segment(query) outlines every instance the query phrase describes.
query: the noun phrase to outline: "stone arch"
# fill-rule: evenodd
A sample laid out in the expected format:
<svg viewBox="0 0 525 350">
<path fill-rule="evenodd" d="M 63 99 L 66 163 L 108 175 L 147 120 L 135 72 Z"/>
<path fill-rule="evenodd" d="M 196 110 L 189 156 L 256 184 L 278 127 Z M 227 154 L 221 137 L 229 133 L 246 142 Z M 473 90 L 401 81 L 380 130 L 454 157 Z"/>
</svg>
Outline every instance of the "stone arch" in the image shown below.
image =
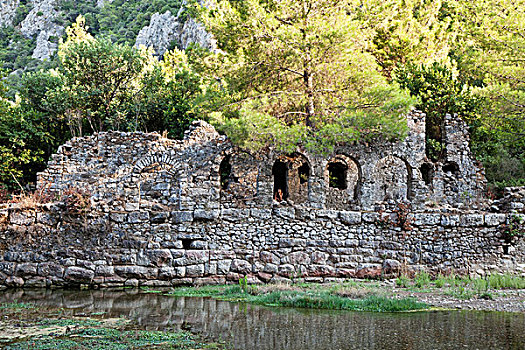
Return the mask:
<svg viewBox="0 0 525 350">
<path fill-rule="evenodd" d="M 144 157 L 135 163 L 132 173 L 139 175 L 137 186 L 138 192 L 138 201 L 140 206 L 152 207 L 156 205 L 169 206 L 180 205 L 181 196 L 181 192 L 178 173 L 177 160 L 169 154 L 165 153 L 163 154 L 151 154 Z"/>
<path fill-rule="evenodd" d="M 326 186 L 326 207 L 332 209 L 348 209 L 351 204 L 356 204 L 358 200 L 359 196 L 362 175 L 359 163 L 351 157 L 343 154 L 338 154 L 330 159 L 327 163 L 324 170 L 324 178 Z"/>
<path fill-rule="evenodd" d="M 167 170 L 167 172 L 173 176 L 176 176 L 176 169 L 174 167 L 178 160 L 167 153 L 163 154 L 152 154 L 144 157 L 135 163 L 132 172 L 138 174 L 148 171 L 154 168 Z"/>
<path fill-rule="evenodd" d="M 372 194 L 373 202 L 381 202 L 390 201 L 400 202 L 412 199 L 411 198 L 412 184 L 412 169 L 405 159 L 395 156 L 389 155 L 379 160 L 375 165 L 371 180 L 374 184 Z"/>
<path fill-rule="evenodd" d="M 282 155 L 277 158 L 272 165 L 273 187 L 273 199 L 280 201 L 281 200 L 289 200 L 296 204 L 304 203 L 308 201 L 311 176 L 312 172 L 311 164 L 307 157 L 300 153 L 296 152 L 288 155 Z"/>
</svg>

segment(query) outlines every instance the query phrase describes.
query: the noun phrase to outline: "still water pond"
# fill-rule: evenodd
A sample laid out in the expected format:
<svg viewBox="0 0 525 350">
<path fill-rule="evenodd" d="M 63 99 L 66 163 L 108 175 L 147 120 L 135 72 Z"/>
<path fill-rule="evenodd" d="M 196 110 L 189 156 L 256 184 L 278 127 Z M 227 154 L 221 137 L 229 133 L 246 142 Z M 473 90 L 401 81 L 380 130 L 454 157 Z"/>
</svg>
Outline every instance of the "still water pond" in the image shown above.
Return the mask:
<svg viewBox="0 0 525 350">
<path fill-rule="evenodd" d="M 478 312 L 468 311 L 448 311 L 389 314 L 261 307 L 253 305 L 226 302 L 203 298 L 177 298 L 136 291 L 74 291 L 26 290 L 22 291 L 8 291 L 0 293 L 0 302 L 29 302 L 41 307 L 65 308 L 74 310 L 76 314 L 84 314 L 104 312 L 105 317 L 127 317 L 147 330 L 180 329 L 202 334 L 212 339 L 225 341 L 233 349 L 295 350 L 312 349 L 326 350 L 351 349 L 525 349 L 525 313 Z"/>
</svg>

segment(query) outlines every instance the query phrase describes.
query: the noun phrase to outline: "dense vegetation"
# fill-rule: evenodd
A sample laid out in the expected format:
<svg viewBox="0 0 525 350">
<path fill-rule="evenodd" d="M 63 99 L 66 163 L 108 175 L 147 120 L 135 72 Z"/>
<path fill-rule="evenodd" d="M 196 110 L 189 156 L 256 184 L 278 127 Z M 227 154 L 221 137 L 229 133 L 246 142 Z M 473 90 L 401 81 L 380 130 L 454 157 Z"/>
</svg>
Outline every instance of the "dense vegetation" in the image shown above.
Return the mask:
<svg viewBox="0 0 525 350">
<path fill-rule="evenodd" d="M 55 6 L 59 13 L 53 22 L 65 28 L 71 26 L 79 15 L 83 15 L 92 35 L 105 37 L 115 43 L 133 45 L 139 31 L 149 24 L 152 15 L 157 12 L 162 13 L 170 10 L 173 15 L 179 11 L 182 1 L 178 0 L 173 1 L 163 0 L 144 1 L 140 0 L 115 0 L 107 3 L 101 7 L 97 7 L 97 1 L 89 0 L 57 0 Z M 11 27 L 2 28 L 0 32 L 0 62 L 4 62 L 4 68 L 13 71 L 19 69 L 33 71 L 43 67 L 47 67 L 54 64 L 50 62 L 43 63 L 31 57 L 36 44 L 36 36 L 29 38 L 24 37 L 18 27 L 33 7 L 32 1 L 21 0 Z M 53 42 L 58 43 L 59 38 L 50 38 Z"/>
<path fill-rule="evenodd" d="M 455 113 L 470 125 L 472 137 L 471 147 L 486 169 L 489 180 L 495 186 L 525 184 L 525 119 L 522 112 L 525 101 L 525 36 L 523 30 L 525 7 L 523 0 L 426 1 L 422 0 L 320 0 L 280 0 L 211 1 L 208 10 L 190 1 L 190 14 L 197 17 L 217 39 L 219 50 L 210 51 L 194 46 L 184 52 L 174 49 L 159 61 L 148 50 L 137 50 L 129 46 L 154 12 L 174 11 L 181 4 L 159 0 L 150 2 L 116 0 L 110 5 L 97 9 L 92 1 L 60 1 L 63 17 L 56 19 L 66 26 L 80 14 L 85 14 L 70 26 L 55 58 L 40 70 L 26 73 L 10 94 L 3 87 L 0 108 L 0 181 L 13 189 L 31 181 L 57 146 L 70 137 L 108 129 L 166 131 L 173 137 L 179 137 L 190 121 L 197 117 L 207 119 L 241 146 L 253 151 L 271 145 L 287 153 L 300 145 L 316 152 L 327 152 L 338 142 L 402 138 L 406 127 L 399 117 L 414 106 L 427 112 L 427 156 L 435 162 L 442 157 L 441 122 L 445 113 Z M 9 27 L 0 37 L 2 43 L 0 57 L 10 70 L 32 65 L 9 42 L 17 30 Z M 21 38 L 17 45 L 29 51 L 30 43 Z M 29 10 L 24 2 L 19 18 Z"/>
</svg>

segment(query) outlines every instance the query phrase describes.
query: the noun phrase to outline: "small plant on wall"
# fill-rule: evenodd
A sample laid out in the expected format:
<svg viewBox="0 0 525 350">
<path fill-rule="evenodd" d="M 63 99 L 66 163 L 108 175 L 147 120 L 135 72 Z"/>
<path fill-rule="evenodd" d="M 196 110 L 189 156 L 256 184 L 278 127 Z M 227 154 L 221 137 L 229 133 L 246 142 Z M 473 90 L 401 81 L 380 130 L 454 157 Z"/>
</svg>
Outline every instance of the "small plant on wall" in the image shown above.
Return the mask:
<svg viewBox="0 0 525 350">
<path fill-rule="evenodd" d="M 509 243 L 515 238 L 525 237 L 525 220 L 523 216 L 515 215 L 511 215 L 508 224 L 502 225 L 502 232 L 504 240 Z"/>
<path fill-rule="evenodd" d="M 399 227 L 405 231 L 410 231 L 413 229 L 412 225 L 413 221 L 413 217 L 411 214 L 412 209 L 410 203 L 401 202 L 397 204 L 397 208 L 393 210 L 396 215 L 397 219 L 393 226 Z"/>
<path fill-rule="evenodd" d="M 91 207 L 90 195 L 88 191 L 74 186 L 71 186 L 63 191 L 61 198 L 66 207 L 67 213 L 72 216 L 86 216 L 86 215 Z"/>
</svg>

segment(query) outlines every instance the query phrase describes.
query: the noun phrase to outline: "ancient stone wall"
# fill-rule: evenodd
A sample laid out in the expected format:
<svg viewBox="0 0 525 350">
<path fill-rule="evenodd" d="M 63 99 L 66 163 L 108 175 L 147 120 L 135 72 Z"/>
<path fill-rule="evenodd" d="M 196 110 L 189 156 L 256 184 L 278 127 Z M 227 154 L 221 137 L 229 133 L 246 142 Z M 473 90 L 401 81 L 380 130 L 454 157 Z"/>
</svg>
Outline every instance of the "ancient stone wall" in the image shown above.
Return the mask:
<svg viewBox="0 0 525 350">
<path fill-rule="evenodd" d="M 518 225 L 524 214 L 507 211 L 504 204 L 490 203 L 483 195 L 484 175 L 468 150 L 468 135 L 463 124 L 450 116 L 445 117 L 444 141 L 448 148 L 443 162 L 431 163 L 425 157 L 425 122 L 423 113 L 413 112 L 407 117 L 409 132 L 405 140 L 395 143 L 340 145 L 330 155 L 315 155 L 300 149 L 288 156 L 271 151 L 254 154 L 238 149 L 205 122 L 195 122 L 180 142 L 155 134 L 110 132 L 72 140 L 61 147 L 38 180 L 38 191 L 56 199 L 53 203 L 31 207 L 13 206 L 0 210 L 0 286 L 57 286 L 80 284 L 101 286 L 146 285 L 167 286 L 188 283 L 224 283 L 247 275 L 252 282 L 264 282 L 301 277 L 315 282 L 350 277 L 375 277 L 425 269 L 429 271 L 484 274 L 490 271 L 525 272 L 525 251 Z M 521 191 L 512 191 L 514 207 Z"/>
</svg>

